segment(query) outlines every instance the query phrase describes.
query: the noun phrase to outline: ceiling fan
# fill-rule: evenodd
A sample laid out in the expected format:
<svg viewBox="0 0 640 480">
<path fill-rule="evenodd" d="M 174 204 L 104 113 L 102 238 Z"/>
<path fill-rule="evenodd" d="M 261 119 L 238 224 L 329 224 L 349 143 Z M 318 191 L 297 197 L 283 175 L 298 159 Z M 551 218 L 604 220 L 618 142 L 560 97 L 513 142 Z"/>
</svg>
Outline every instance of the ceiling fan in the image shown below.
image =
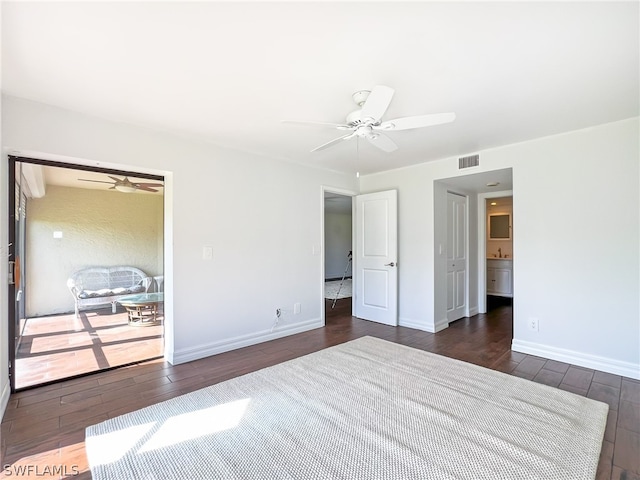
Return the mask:
<svg viewBox="0 0 640 480">
<path fill-rule="evenodd" d="M 394 152 L 398 147 L 394 141 L 382 132 L 387 132 L 412 129 L 438 125 L 455 121 L 455 113 L 448 113 L 432 114 L 404 117 L 391 120 L 383 121 L 381 119 L 391 102 L 395 90 L 382 84 L 374 87 L 371 91 L 363 90 L 356 92 L 352 95 L 353 100 L 360 108 L 350 113 L 346 118 L 346 124 L 340 124 L 321 122 L 293 121 L 283 121 L 287 123 L 305 125 L 330 127 L 350 132 L 340 137 L 314 148 L 311 152 L 322 150 L 341 142 L 356 137 L 364 137 L 374 146 L 386 152 Z"/>
<path fill-rule="evenodd" d="M 110 189 L 114 189 L 124 193 L 132 193 L 137 190 L 141 190 L 151 192 L 157 192 L 158 190 L 150 187 L 163 187 L 163 184 L 159 183 L 145 183 L 131 182 L 127 176 L 122 179 L 110 175 L 106 175 L 114 181 L 107 181 L 84 179 L 77 179 L 83 181 L 99 183 L 105 183 L 113 185 Z"/>
</svg>

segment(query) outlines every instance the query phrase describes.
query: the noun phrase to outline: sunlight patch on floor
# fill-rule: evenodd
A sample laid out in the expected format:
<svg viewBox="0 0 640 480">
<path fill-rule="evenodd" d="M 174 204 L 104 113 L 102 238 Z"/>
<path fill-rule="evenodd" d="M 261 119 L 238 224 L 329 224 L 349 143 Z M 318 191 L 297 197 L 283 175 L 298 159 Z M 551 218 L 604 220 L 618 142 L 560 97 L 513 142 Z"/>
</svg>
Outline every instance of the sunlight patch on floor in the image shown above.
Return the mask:
<svg viewBox="0 0 640 480">
<path fill-rule="evenodd" d="M 151 422 L 131 427 L 114 431 L 106 434 L 89 437 L 85 439 L 86 449 L 98 453 L 95 457 L 91 459 L 91 465 L 105 465 L 116 461 L 120 459 L 142 439 L 156 424 L 156 422 Z"/>
<path fill-rule="evenodd" d="M 140 449 L 139 453 L 162 448 L 175 444 L 233 428 L 239 424 L 251 400 L 247 398 L 187 413 L 174 416 L 165 421 L 159 429 L 145 445 Z"/>
</svg>

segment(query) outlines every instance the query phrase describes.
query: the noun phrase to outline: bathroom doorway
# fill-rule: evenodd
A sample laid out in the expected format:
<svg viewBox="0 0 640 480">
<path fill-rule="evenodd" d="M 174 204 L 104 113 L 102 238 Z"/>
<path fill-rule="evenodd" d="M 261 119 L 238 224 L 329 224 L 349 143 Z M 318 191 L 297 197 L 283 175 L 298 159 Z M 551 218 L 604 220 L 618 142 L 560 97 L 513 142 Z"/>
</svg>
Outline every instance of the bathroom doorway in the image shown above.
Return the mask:
<svg viewBox="0 0 640 480">
<path fill-rule="evenodd" d="M 486 221 L 486 292 L 487 312 L 505 305 L 512 305 L 513 295 L 513 196 L 509 196 L 490 198 L 485 199 Z"/>
</svg>

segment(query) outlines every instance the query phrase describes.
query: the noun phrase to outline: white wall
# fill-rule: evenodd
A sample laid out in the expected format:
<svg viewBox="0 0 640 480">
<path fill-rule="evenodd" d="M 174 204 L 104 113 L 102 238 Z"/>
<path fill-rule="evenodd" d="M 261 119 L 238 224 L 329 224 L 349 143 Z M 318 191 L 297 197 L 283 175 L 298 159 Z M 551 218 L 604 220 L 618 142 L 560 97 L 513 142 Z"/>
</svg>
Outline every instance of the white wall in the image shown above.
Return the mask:
<svg viewBox="0 0 640 480">
<path fill-rule="evenodd" d="M 433 331 L 444 316 L 441 298 L 443 290 L 439 256 L 434 254 L 434 202 L 439 186 L 434 181 L 467 174 L 513 167 L 514 263 L 514 334 L 513 349 L 638 378 L 640 374 L 640 276 L 639 227 L 640 219 L 638 118 L 480 152 L 481 167 L 458 172 L 456 157 L 413 167 L 361 177 L 361 192 L 398 188 L 399 197 L 400 287 L 399 308 L 401 324 Z M 531 317 L 539 318 L 539 332 L 527 330 L 527 319 Z M 543 198 L 554 198 L 554 208 L 543 202 Z M 557 207 L 562 205 L 561 216 Z"/>
<path fill-rule="evenodd" d="M 5 149 L 0 164 L 0 240 L 7 245 L 7 149 L 73 158 L 75 162 L 165 175 L 165 309 L 168 358 L 180 362 L 322 325 L 321 231 L 322 185 L 356 191 L 355 178 L 226 150 L 209 144 L 106 121 L 7 96 L 2 99 L 2 145 Z M 513 167 L 514 188 L 514 289 L 514 349 L 638 378 L 640 329 L 639 172 L 638 119 L 634 119 L 481 152 L 481 167 L 470 173 Z M 434 215 L 434 181 L 461 175 L 455 158 L 360 178 L 362 192 L 398 188 L 399 210 L 400 324 L 428 330 L 435 328 L 435 318 L 442 318 L 435 308 Z M 7 300 L 6 288 L 0 289 L 0 391 L 7 402 Z M 549 216 L 540 196 L 551 195 L 569 214 Z M 276 307 L 285 310 L 279 327 L 271 334 Z M 538 317 L 540 332 L 526 330 L 526 318 Z M 214 246 L 214 260 L 202 261 L 202 246 Z M 303 312 L 293 316 L 292 304 L 300 301 Z M 0 277 L 6 278 L 6 262 L 0 262 Z"/>
<path fill-rule="evenodd" d="M 325 212 L 325 279 L 342 278 L 348 263 L 348 254 L 352 249 L 352 217 L 351 213 L 347 213 Z M 348 267 L 347 276 L 352 276 L 351 266 Z"/>
<path fill-rule="evenodd" d="M 163 275 L 163 262 L 162 245 L 157 245 L 162 236 L 163 195 L 121 193 L 115 190 L 104 190 L 48 186 L 44 197 L 29 199 L 27 205 L 26 240 L 26 303 L 28 317 L 74 311 L 73 298 L 66 285 L 67 280 L 75 271 L 92 266 L 107 266 L 124 265 L 138 267 L 150 276 Z M 53 231 L 62 232 L 62 238 L 53 238 Z"/>
<path fill-rule="evenodd" d="M 280 336 L 322 326 L 322 269 L 320 249 L 322 242 L 322 186 L 356 190 L 356 178 L 224 149 L 206 143 L 103 120 L 20 99 L 5 96 L 3 106 L 3 145 L 13 150 L 29 151 L 74 158 L 80 163 L 165 175 L 165 308 L 168 358 L 178 363 Z M 213 246 L 213 261 L 202 260 L 203 246 Z M 272 333 L 276 307 L 285 313 Z M 0 222 L 4 239 L 7 220 L 5 207 Z M 0 330 L 6 330 L 6 303 L 5 299 Z M 293 315 L 293 303 L 301 302 L 301 313 Z M 6 156 L 1 167 L 6 173 Z"/>
<path fill-rule="evenodd" d="M 8 279 L 8 267 L 6 259 L 6 250 L 8 242 L 8 232 L 7 228 L 8 220 L 7 216 L 8 206 L 8 181 L 6 180 L 8 175 L 8 164 L 6 160 L 6 154 L 3 149 L 0 153 L 0 258 L 0 414 L 4 413 L 10 396 L 8 347 L 8 295 L 5 278 Z M 4 146 L 4 139 L 3 134 L 4 122 L 0 114 L 0 147 Z M 0 113 L 4 106 L 4 99 L 0 95 Z M 0 5 L 0 35 L 1 37 L 2 13 L 2 8 Z"/>
</svg>

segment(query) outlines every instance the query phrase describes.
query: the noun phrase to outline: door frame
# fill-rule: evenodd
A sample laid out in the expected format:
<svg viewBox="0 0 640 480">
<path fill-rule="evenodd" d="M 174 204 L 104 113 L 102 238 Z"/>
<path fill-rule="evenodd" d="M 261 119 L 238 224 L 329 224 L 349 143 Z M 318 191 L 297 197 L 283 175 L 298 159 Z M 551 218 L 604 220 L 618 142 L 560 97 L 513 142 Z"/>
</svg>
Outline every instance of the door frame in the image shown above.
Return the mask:
<svg viewBox="0 0 640 480">
<path fill-rule="evenodd" d="M 21 154 L 15 153 L 7 155 L 8 175 L 7 174 L 8 187 L 8 250 L 9 259 L 15 256 L 15 247 L 14 243 L 15 235 L 15 169 L 18 162 L 30 164 L 110 174 L 120 176 L 129 176 L 151 180 L 162 181 L 165 185 L 163 196 L 163 221 L 164 225 L 163 234 L 163 266 L 165 278 L 165 290 L 167 286 L 167 269 L 169 257 L 167 250 L 167 227 L 172 228 L 172 224 L 167 224 L 167 177 L 171 175 L 140 172 L 131 170 L 103 167 L 99 161 L 92 164 L 77 163 L 73 161 L 51 160 L 37 157 L 41 155 L 28 156 Z M 16 354 L 16 347 L 15 343 L 16 327 L 15 317 L 16 313 L 16 292 L 15 283 L 9 283 L 7 290 L 8 294 L 7 302 L 8 306 L 8 352 L 9 386 L 11 394 L 16 392 L 15 384 L 16 376 L 15 366 Z M 173 339 L 168 337 L 168 333 L 173 331 L 168 329 L 170 321 L 166 311 L 171 311 L 166 304 L 167 296 L 165 291 L 165 320 L 163 332 L 163 357 L 168 360 L 168 346 L 173 344 Z M 52 382 L 48 382 L 36 386 L 67 380 L 62 379 Z M 90 372 L 79 376 L 88 375 L 95 372 Z"/>
<path fill-rule="evenodd" d="M 357 191 L 322 185 L 320 194 L 321 202 L 320 216 L 321 226 L 320 257 L 321 267 L 320 272 L 321 276 L 320 280 L 320 309 L 323 326 L 326 325 L 326 315 L 324 286 L 325 280 L 325 218 L 325 192 L 351 197 L 352 201 L 352 220 L 351 224 L 352 232 L 352 252 L 354 252 L 354 246 L 353 239 L 355 239 L 355 206 L 354 197 L 358 195 Z M 352 291 L 356 292 L 356 282 L 355 275 L 352 275 Z M 352 296 L 352 316 L 354 313 L 355 306 Z"/>
<path fill-rule="evenodd" d="M 16 338 L 16 294 L 15 281 L 8 282 L 7 292 L 8 296 L 7 300 L 8 306 L 8 337 L 7 341 L 8 353 L 8 364 L 9 384 L 10 392 L 15 394 L 15 368 L 16 346 L 15 342 Z M 15 228 L 15 157 L 8 156 L 8 173 L 7 177 L 8 185 L 8 237 L 7 258 L 8 262 L 15 260 L 15 248 L 14 241 L 16 233 Z"/>
<path fill-rule="evenodd" d="M 487 240 L 487 215 L 486 200 L 492 198 L 513 197 L 513 190 L 506 190 L 502 191 L 491 192 L 478 194 L 478 250 L 478 313 L 487 313 L 487 290 L 486 286 L 487 280 L 486 262 Z"/>
</svg>

